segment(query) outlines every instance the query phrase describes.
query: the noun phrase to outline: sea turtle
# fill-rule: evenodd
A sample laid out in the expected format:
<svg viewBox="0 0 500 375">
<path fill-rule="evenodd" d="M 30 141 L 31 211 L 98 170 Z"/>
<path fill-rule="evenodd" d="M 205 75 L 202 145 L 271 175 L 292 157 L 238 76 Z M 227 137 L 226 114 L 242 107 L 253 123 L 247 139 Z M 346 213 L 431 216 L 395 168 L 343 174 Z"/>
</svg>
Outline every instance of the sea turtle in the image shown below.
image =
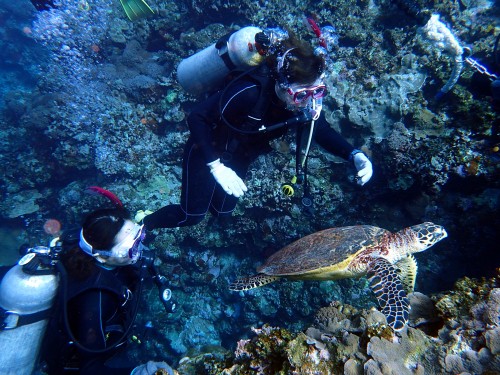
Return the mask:
<svg viewBox="0 0 500 375">
<path fill-rule="evenodd" d="M 370 285 L 391 328 L 396 331 L 402 330 L 408 320 L 410 305 L 406 294 L 413 291 L 417 269 L 416 261 L 411 254 L 423 251 L 448 236 L 445 230 L 442 226 L 428 222 L 403 229 L 395 234 L 384 229 L 368 225 L 364 225 L 330 228 L 306 236 L 288 245 L 272 255 L 257 269 L 258 275 L 236 280 L 229 285 L 232 291 L 242 291 L 262 286 L 281 278 L 312 280 L 332 280 L 355 277 L 368 276 Z"/>
</svg>

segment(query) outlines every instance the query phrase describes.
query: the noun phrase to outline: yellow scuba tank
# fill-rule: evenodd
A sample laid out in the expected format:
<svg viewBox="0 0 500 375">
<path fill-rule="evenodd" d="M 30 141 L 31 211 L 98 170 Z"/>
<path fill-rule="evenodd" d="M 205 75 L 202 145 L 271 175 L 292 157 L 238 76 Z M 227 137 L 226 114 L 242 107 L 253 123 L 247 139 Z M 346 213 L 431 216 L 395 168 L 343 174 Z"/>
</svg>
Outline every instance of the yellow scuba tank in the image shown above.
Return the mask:
<svg viewBox="0 0 500 375">
<path fill-rule="evenodd" d="M 262 31 L 259 27 L 247 26 L 233 33 L 227 38 L 222 38 L 217 42 L 189 57 L 181 61 L 177 69 L 177 73 L 178 81 L 185 90 L 191 94 L 196 95 L 207 92 L 220 86 L 227 74 L 234 69 L 247 69 L 260 64 L 264 61 L 264 57 L 259 53 L 258 49 L 255 45 L 255 35 Z"/>
<path fill-rule="evenodd" d="M 50 259 L 47 263 L 39 259 L 49 257 L 51 249 L 42 245 L 28 250 L 27 254 L 5 274 L 0 284 L 0 374 L 4 375 L 11 374 L 31 374 L 36 365 L 41 345 L 49 319 L 49 315 L 58 289 L 58 277 L 50 264 Z"/>
</svg>

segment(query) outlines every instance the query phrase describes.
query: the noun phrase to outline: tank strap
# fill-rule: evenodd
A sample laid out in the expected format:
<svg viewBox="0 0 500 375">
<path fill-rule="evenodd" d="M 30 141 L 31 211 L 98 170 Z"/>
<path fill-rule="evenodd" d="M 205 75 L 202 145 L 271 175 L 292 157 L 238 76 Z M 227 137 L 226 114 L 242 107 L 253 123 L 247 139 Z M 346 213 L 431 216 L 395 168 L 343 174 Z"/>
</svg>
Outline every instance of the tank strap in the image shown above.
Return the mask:
<svg viewBox="0 0 500 375">
<path fill-rule="evenodd" d="M 247 126 L 250 125 L 251 129 L 255 129 L 259 127 L 263 120 L 263 118 L 269 107 L 270 103 L 271 91 L 274 86 L 274 80 L 271 78 L 269 69 L 265 64 L 258 67 L 254 70 L 249 73 L 249 76 L 255 80 L 260 84 L 261 88 L 258 100 L 250 112 L 249 112 L 247 120 L 246 119 Z"/>
<path fill-rule="evenodd" d="M 34 313 L 30 314 L 21 314 L 17 312 L 0 308 L 0 330 L 8 330 L 17 328 L 21 326 L 30 324 L 35 323 L 39 321 L 47 319 L 50 317 L 51 309 L 48 309 Z"/>
<path fill-rule="evenodd" d="M 237 66 L 231 61 L 228 50 L 228 43 L 230 36 L 234 33 L 232 32 L 228 34 L 227 34 L 219 39 L 216 43 L 215 46 L 218 51 L 218 54 L 221 58 L 226 66 L 229 70 L 233 70 L 237 68 Z"/>
</svg>

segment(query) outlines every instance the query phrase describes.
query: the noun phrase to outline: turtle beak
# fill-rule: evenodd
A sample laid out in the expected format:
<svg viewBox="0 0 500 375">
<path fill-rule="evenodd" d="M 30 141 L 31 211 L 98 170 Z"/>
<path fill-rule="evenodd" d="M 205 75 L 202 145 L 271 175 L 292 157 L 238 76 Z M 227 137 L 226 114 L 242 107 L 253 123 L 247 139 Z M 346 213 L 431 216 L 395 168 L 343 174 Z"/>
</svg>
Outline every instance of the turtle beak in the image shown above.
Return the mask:
<svg viewBox="0 0 500 375">
<path fill-rule="evenodd" d="M 429 247 L 435 244 L 448 236 L 448 235 L 445 229 L 441 225 L 437 225 L 435 224 L 431 226 L 430 226 L 428 230 L 428 234 L 424 237 L 424 241 L 427 243 L 428 247 Z"/>
<path fill-rule="evenodd" d="M 434 233 L 433 231 L 432 235 L 434 239 L 434 243 L 435 243 L 444 239 L 447 237 L 448 237 L 448 233 L 446 233 L 446 229 L 445 229 L 440 225 L 436 225 L 435 229 L 434 227 Z"/>
</svg>

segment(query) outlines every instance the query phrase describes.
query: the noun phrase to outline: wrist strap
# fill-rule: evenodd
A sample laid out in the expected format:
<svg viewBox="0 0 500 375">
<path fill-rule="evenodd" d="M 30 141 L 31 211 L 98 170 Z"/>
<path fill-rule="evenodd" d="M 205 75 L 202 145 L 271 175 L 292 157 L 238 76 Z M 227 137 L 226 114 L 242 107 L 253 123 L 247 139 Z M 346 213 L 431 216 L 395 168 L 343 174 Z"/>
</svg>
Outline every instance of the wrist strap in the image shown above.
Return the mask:
<svg viewBox="0 0 500 375">
<path fill-rule="evenodd" d="M 358 149 L 354 149 L 349 155 L 348 159 L 349 161 L 353 161 L 355 155 L 359 153 L 363 153 L 362 151 Z"/>
</svg>

